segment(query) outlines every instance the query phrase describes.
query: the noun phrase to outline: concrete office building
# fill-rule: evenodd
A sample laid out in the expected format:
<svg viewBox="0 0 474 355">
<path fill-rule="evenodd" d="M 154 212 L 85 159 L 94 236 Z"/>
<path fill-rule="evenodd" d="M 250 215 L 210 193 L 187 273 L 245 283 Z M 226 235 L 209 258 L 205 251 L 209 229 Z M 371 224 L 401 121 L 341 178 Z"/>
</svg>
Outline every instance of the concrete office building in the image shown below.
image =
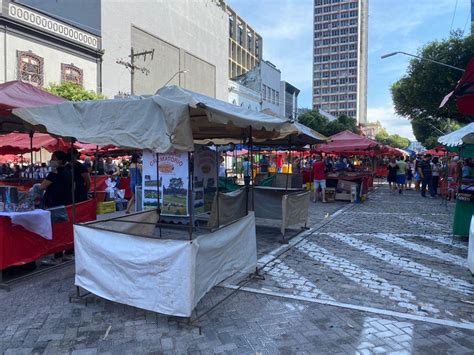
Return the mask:
<svg viewBox="0 0 474 355">
<path fill-rule="evenodd" d="M 368 10 L 368 0 L 314 0 L 314 40 L 313 63 L 313 108 L 322 109 L 335 116 L 346 115 L 356 118 L 358 122 L 363 125 L 367 122 L 367 100 Z"/>
<path fill-rule="evenodd" d="M 471 0 L 471 35 L 474 34 L 474 0 Z"/>
<path fill-rule="evenodd" d="M 110 98 L 122 92 L 138 94 L 152 94 L 165 84 L 176 85 L 224 100 L 228 99 L 228 65 L 229 61 L 228 48 L 228 16 L 224 6 L 220 0 L 188 1 L 184 0 L 137 2 L 131 0 L 118 2 L 113 0 L 84 1 L 87 6 L 77 0 L 19 0 L 62 17 L 96 31 L 102 36 L 102 47 L 105 51 L 103 58 L 102 75 L 102 92 Z M 134 65 L 140 67 L 135 70 L 132 86 L 130 71 L 126 63 L 131 61 L 130 57 L 132 47 L 134 52 Z M 147 55 L 136 55 L 146 51 Z"/>
<path fill-rule="evenodd" d="M 225 9 L 228 15 L 229 27 L 229 43 L 228 47 L 229 51 L 229 65 L 228 69 L 229 73 L 229 78 L 233 78 L 246 73 L 248 71 L 257 65 L 262 60 L 262 48 L 263 44 L 262 37 L 231 8 L 225 4 Z"/>
<path fill-rule="evenodd" d="M 7 0 L 0 0 L 0 54 L 0 83 L 15 80 L 21 80 L 39 87 L 45 87 L 53 83 L 59 83 L 63 81 L 72 81 L 89 90 L 97 91 L 100 87 L 101 69 L 101 38 L 96 35 L 41 12 L 15 2 Z"/>
</svg>

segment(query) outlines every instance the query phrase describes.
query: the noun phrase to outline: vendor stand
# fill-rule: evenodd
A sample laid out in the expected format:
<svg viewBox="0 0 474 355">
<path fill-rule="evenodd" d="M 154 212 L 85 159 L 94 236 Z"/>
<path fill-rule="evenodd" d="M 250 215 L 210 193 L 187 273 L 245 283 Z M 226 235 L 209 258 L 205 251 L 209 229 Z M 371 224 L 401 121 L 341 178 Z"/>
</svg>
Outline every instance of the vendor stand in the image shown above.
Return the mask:
<svg viewBox="0 0 474 355">
<path fill-rule="evenodd" d="M 75 225 L 76 275 L 75 284 L 97 295 L 110 300 L 170 315 L 189 317 L 198 301 L 215 285 L 236 272 L 248 272 L 256 268 L 255 218 L 252 212 L 245 211 L 237 216 L 222 221 L 220 211 L 225 210 L 218 189 L 211 214 L 216 216 L 214 225 L 203 225 L 195 219 L 193 199 L 193 183 L 187 185 L 187 209 L 182 225 L 170 226 L 162 221 L 161 194 L 162 189 L 161 178 L 162 169 L 169 172 L 168 166 L 161 164 L 160 155 L 181 152 L 191 161 L 196 144 L 222 144 L 235 143 L 244 139 L 250 142 L 284 138 L 299 131 L 291 122 L 240 108 L 230 104 L 176 87 L 165 87 L 154 96 L 137 100 L 109 100 L 69 103 L 41 108 L 14 110 L 15 114 L 39 130 L 44 130 L 59 136 L 74 137 L 80 141 L 100 145 L 112 144 L 119 147 L 146 149 L 156 155 L 156 178 L 147 180 L 151 185 L 154 180 L 158 204 L 156 209 L 98 222 Z M 231 200 L 242 199 L 237 190 L 235 196 L 226 196 Z M 189 166 L 188 182 L 194 181 L 192 170 Z"/>
<path fill-rule="evenodd" d="M 474 175 L 469 178 L 460 178 L 454 215 L 453 228 L 453 234 L 456 236 L 468 236 L 472 218 L 474 214 Z M 474 157 L 474 123 L 471 123 L 466 126 L 453 132 L 439 138 L 437 141 L 444 145 L 449 152 L 459 153 L 460 157 L 465 159 Z"/>
</svg>

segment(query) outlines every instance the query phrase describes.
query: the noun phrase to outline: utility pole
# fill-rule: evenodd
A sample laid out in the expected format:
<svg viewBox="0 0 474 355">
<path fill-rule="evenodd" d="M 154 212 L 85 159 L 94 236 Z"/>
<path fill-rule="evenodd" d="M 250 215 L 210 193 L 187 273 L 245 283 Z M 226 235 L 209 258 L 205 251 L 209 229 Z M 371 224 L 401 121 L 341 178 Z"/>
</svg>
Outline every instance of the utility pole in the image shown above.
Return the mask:
<svg viewBox="0 0 474 355">
<path fill-rule="evenodd" d="M 143 56 L 145 62 L 147 54 L 148 55 L 150 55 L 152 60 L 154 53 L 154 49 L 146 51 L 135 53 L 133 47 L 131 47 L 131 54 L 129 55 L 130 61 L 131 62 L 127 62 L 122 60 L 116 60 L 116 63 L 125 66 L 125 67 L 130 69 L 131 77 L 131 95 L 134 95 L 134 80 L 135 70 L 138 70 L 147 75 L 151 72 L 148 68 L 139 66 L 135 64 L 135 58 L 138 57 Z"/>
</svg>

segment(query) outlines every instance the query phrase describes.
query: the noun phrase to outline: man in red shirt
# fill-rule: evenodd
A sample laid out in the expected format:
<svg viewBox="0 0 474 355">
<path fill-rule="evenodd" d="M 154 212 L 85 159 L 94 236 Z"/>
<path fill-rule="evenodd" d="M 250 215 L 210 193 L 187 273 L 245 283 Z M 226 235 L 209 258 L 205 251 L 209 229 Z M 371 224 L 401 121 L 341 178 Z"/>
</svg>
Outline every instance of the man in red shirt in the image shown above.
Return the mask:
<svg viewBox="0 0 474 355">
<path fill-rule="evenodd" d="M 313 202 L 317 202 L 319 192 L 318 194 L 319 187 L 321 187 L 322 201 L 324 203 L 326 202 L 325 198 L 326 180 L 325 169 L 325 165 L 320 155 L 317 155 L 313 164 L 312 171 L 312 178 L 314 182 L 314 195 Z"/>
</svg>

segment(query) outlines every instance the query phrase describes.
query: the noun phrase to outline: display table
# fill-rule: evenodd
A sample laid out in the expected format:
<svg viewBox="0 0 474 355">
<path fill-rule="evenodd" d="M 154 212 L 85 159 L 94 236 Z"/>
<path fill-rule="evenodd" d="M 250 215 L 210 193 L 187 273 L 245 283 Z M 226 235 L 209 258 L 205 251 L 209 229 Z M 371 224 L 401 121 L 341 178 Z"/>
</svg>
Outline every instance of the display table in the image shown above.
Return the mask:
<svg viewBox="0 0 474 355">
<path fill-rule="evenodd" d="M 35 261 L 44 256 L 72 248 L 74 243 L 73 236 L 72 213 L 72 206 L 65 207 L 70 221 L 55 223 L 52 226 L 52 240 L 48 240 L 38 235 L 27 230 L 21 226 L 13 224 L 10 217 L 6 216 L 0 216 L 0 269 L 4 269 L 11 266 L 21 265 Z M 91 221 L 96 219 L 96 200 L 89 200 L 84 202 L 76 204 L 76 223 Z"/>
<path fill-rule="evenodd" d="M 284 237 L 285 231 L 288 226 L 300 223 L 305 224 L 308 219 L 308 215 L 310 196 L 310 192 L 300 188 L 284 188 L 260 186 L 253 186 L 253 194 L 249 192 L 249 209 L 255 208 L 255 216 L 261 218 L 281 220 L 281 232 Z M 253 195 L 253 205 L 251 200 Z"/>
<path fill-rule="evenodd" d="M 340 175 L 328 174 L 326 178 L 327 182 L 327 187 L 332 187 L 337 188 L 337 180 L 342 180 L 354 182 L 358 182 L 361 186 L 360 191 L 360 196 L 366 196 L 370 188 L 373 188 L 373 174 L 344 175 Z"/>
<path fill-rule="evenodd" d="M 247 273 L 255 270 L 257 264 L 255 218 L 252 213 L 221 229 L 201 235 L 192 240 L 178 240 L 153 237 L 158 214 L 154 210 L 120 217 L 121 223 L 116 220 L 100 221 L 84 225 L 74 225 L 76 271 L 75 284 L 103 298 L 147 310 L 175 316 L 189 317 L 198 302 L 211 288 L 230 276 L 238 272 Z M 187 237 L 187 232 L 174 230 Z M 144 222 L 148 224 L 140 224 L 136 222 Z"/>
</svg>

